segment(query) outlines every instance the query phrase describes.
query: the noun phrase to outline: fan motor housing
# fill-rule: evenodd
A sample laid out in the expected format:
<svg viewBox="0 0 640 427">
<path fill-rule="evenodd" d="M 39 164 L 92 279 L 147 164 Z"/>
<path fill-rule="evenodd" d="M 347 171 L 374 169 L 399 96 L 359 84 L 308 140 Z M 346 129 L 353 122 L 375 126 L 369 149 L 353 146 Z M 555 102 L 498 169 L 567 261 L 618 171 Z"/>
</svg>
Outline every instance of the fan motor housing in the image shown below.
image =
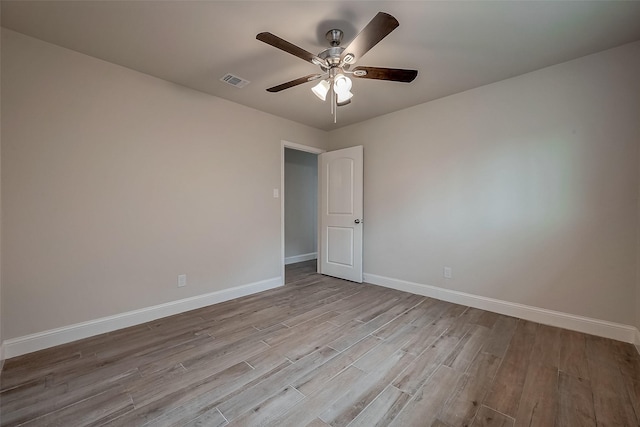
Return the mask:
<svg viewBox="0 0 640 427">
<path fill-rule="evenodd" d="M 331 68 L 339 65 L 340 61 L 340 57 L 342 53 L 345 49 L 344 47 L 336 46 L 337 47 L 332 47 L 325 50 L 318 54 L 318 57 L 324 60 L 329 64 Z"/>
</svg>

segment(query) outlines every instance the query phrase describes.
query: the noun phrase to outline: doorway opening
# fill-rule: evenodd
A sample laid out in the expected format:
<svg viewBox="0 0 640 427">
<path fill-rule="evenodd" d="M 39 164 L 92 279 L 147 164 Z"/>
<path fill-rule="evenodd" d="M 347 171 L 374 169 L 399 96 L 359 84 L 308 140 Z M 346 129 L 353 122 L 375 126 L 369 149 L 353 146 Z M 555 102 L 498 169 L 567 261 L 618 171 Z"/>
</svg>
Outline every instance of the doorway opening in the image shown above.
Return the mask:
<svg viewBox="0 0 640 427">
<path fill-rule="evenodd" d="M 317 259 L 319 247 L 318 234 L 318 155 L 326 151 L 286 141 L 282 141 L 281 158 L 281 186 L 282 190 L 281 203 L 281 245 L 282 275 L 283 285 L 285 281 L 285 265 Z"/>
</svg>

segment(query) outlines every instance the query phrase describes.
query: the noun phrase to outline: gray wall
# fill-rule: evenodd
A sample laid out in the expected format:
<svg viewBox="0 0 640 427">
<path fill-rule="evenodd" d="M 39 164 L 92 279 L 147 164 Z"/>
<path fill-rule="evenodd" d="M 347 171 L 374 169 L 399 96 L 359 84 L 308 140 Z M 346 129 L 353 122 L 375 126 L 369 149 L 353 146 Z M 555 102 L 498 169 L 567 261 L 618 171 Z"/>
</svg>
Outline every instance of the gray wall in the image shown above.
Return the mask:
<svg viewBox="0 0 640 427">
<path fill-rule="evenodd" d="M 3 29 L 2 44 L 2 139 L 3 252 L 3 339 L 7 339 L 281 276 L 280 199 L 273 198 L 273 189 L 280 186 L 281 139 L 324 148 L 326 133 L 50 44 Z M 176 288 L 177 274 L 188 274 L 188 286 Z"/>
<path fill-rule="evenodd" d="M 2 369 L 4 361 L 3 328 L 4 323 L 2 319 L 2 270 L 1 272 L 2 267 L 1 243 L 0 246 L 0 374 Z M 2 239 L 1 225 L 2 223 L 2 195 L 0 190 L 0 243 Z M 1 187 L 1 151 L 2 153 L 1 144 L 2 146 L 1 139 L 2 141 L 1 121 L 0 123 L 0 189 Z M 2 116 L 2 112 L 1 110 L 2 104 L 0 101 L 0 119 Z M 1 80 L 1 67 L 1 54 L 0 57 L 0 82 Z M 0 33 L 0 47 L 2 42 L 1 31 Z M 1 84 L 0 86 L 0 100 L 1 98 Z"/>
<path fill-rule="evenodd" d="M 636 294 L 635 298 L 636 306 L 636 318 L 635 325 L 638 330 L 636 333 L 636 347 L 640 353 L 640 150 L 639 148 L 638 169 L 638 192 L 639 190 L 638 199 L 638 222 L 636 230 L 637 239 L 636 256 Z M 640 134 L 637 138 L 639 146 L 640 144 Z"/>
<path fill-rule="evenodd" d="M 428 103 L 330 132 L 330 150 L 360 144 L 364 146 L 364 215 L 366 219 L 364 269 L 367 273 L 630 325 L 638 324 L 637 240 L 638 220 L 638 155 L 640 125 L 640 41 Z M 443 266 L 453 267 L 453 279 L 443 279 Z"/>
<path fill-rule="evenodd" d="M 311 153 L 285 148 L 285 258 L 313 253 L 317 253 L 317 214 L 318 208 L 317 201 L 318 195 L 317 188 L 318 184 L 317 155 Z"/>
</svg>

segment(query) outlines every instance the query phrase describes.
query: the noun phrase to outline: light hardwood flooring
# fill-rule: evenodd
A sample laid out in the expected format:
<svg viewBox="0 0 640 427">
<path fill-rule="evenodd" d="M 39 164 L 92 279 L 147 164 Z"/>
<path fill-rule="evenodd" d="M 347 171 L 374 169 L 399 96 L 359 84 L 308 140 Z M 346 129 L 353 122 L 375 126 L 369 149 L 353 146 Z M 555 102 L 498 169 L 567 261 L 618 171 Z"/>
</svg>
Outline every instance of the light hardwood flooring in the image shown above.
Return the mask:
<svg viewBox="0 0 640 427">
<path fill-rule="evenodd" d="M 368 426 L 640 426 L 640 356 L 631 345 L 371 285 L 357 284 L 314 274 L 314 261 L 287 266 L 287 286 L 269 291 L 8 360 L 0 377 L 1 425 L 112 426 Z"/>
</svg>

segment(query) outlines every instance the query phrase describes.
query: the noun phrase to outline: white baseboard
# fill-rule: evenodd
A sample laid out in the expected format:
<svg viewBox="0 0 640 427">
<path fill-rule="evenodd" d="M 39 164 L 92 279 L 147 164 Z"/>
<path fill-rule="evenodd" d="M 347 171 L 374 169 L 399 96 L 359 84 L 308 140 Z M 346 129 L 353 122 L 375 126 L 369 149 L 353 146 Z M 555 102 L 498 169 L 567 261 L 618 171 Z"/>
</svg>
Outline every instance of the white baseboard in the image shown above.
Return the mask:
<svg viewBox="0 0 640 427">
<path fill-rule="evenodd" d="M 365 282 L 450 302 L 473 307 L 548 325 L 613 339 L 634 344 L 640 348 L 640 333 L 637 328 L 627 325 L 575 315 L 491 298 L 466 293 L 432 286 L 365 273 L 363 277 Z"/>
<path fill-rule="evenodd" d="M 4 355 L 9 358 L 25 354 L 74 341 L 128 327 L 218 303 L 282 286 L 283 282 L 281 276 L 269 279 L 179 300 L 115 315 L 15 338 L 4 340 Z"/>
<path fill-rule="evenodd" d="M 639 354 L 640 354 L 640 330 L 638 329 L 636 329 L 635 340 L 634 344 Z"/>
<path fill-rule="evenodd" d="M 317 259 L 317 252 L 312 252 L 314 253 L 310 253 L 293 256 L 287 257 L 285 257 L 284 264 L 287 265 L 291 264 L 310 260 Z"/>
</svg>

